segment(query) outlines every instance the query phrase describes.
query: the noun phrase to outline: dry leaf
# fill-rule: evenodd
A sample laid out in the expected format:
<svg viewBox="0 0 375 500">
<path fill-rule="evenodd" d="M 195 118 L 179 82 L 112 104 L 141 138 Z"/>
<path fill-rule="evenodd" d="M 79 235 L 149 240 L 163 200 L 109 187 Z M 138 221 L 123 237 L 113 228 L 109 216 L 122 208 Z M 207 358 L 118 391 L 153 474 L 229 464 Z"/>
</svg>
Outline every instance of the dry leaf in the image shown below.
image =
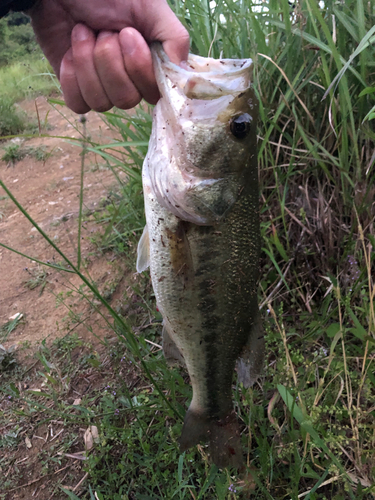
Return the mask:
<svg viewBox="0 0 375 500">
<path fill-rule="evenodd" d="M 99 437 L 98 428 L 95 426 L 91 426 L 86 429 L 84 436 L 84 441 L 86 450 L 89 450 L 93 448 L 95 441 L 95 443 L 99 442 Z"/>
<path fill-rule="evenodd" d="M 85 432 L 84 435 L 84 439 L 85 447 L 87 451 L 93 448 L 94 443 L 92 434 L 90 426 Z"/>
<path fill-rule="evenodd" d="M 74 406 L 80 405 L 81 401 L 81 400 L 82 399 L 78 398 L 74 400 L 73 405 Z"/>
<path fill-rule="evenodd" d="M 27 437 L 26 436 L 25 441 L 26 446 L 28 449 L 32 448 L 32 444 L 29 438 Z"/>
<path fill-rule="evenodd" d="M 93 439 L 95 443 L 99 443 L 100 439 L 99 438 L 99 434 L 97 426 L 93 426 L 95 425 L 91 426 L 91 434 L 92 432 Z"/>
</svg>

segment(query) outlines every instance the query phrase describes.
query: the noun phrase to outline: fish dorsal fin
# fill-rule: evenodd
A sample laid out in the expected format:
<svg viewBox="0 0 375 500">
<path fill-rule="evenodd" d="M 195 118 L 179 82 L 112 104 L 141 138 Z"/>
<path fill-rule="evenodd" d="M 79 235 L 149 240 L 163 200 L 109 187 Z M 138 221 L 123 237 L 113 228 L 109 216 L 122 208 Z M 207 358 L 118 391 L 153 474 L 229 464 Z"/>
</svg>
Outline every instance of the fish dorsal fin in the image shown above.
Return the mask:
<svg viewBox="0 0 375 500">
<path fill-rule="evenodd" d="M 147 223 L 144 228 L 143 232 L 138 244 L 137 251 L 137 259 L 136 268 L 138 273 L 145 271 L 150 265 L 150 250 L 149 233 Z"/>
</svg>

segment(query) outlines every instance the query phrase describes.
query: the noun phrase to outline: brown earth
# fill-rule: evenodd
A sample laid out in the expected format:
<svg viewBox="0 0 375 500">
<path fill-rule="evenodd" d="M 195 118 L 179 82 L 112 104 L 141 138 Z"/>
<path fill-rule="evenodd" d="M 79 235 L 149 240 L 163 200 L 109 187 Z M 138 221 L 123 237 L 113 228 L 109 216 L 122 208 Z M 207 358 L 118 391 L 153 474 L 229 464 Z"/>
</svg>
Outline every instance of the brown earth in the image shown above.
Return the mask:
<svg viewBox="0 0 375 500">
<path fill-rule="evenodd" d="M 34 147 L 45 146 L 51 154 L 44 163 L 28 156 L 12 166 L 0 161 L 0 178 L 29 214 L 73 263 L 77 263 L 77 244 L 81 159 L 81 148 L 60 138 L 52 137 L 40 137 L 26 141 L 25 145 Z M 66 333 L 69 326 L 63 320 L 69 311 L 63 304 L 56 308 L 56 297 L 81 284 L 79 278 L 71 274 L 61 273 L 50 268 L 44 268 L 48 272 L 47 283 L 41 294 L 41 287 L 30 290 L 25 283 L 43 271 L 42 267 L 31 260 L 0 247 L 0 327 L 18 312 L 24 315 L 24 322 L 6 338 L 5 346 L 33 343 L 47 337 L 51 340 Z M 3 197 L 7 194 L 0 188 L 0 242 L 42 262 L 61 263 L 62 259 L 9 199 Z M 94 222 L 82 224 L 82 258 L 90 275 L 102 290 L 108 288 L 117 288 L 126 270 L 119 259 L 109 253 L 100 256 L 90 241 L 100 229 Z M 20 105 L 32 118 L 37 119 L 37 107 L 40 123 L 48 119 L 49 135 L 79 138 L 82 127 L 78 116 L 63 107 L 52 107 L 43 97 L 33 101 L 25 102 Z M 115 181 L 111 171 L 103 168 L 103 160 L 91 153 L 85 156 L 84 197 L 84 209 L 94 211 Z M 111 142 L 112 134 L 97 113 L 91 112 L 87 116 L 87 133 L 96 141 L 102 143 Z M 84 314 L 83 306 L 68 300 L 66 305 L 76 308 L 74 312 Z M 92 341 L 92 335 L 84 326 L 75 330 Z M 106 335 L 98 324 L 96 333 L 100 336 Z M 94 314 L 93 321 L 97 319 Z"/>
<path fill-rule="evenodd" d="M 26 394 L 27 390 L 43 391 L 39 370 L 41 366 L 33 356 L 42 340 L 47 339 L 47 344 L 74 331 L 83 344 L 73 351 L 73 362 L 92 352 L 101 358 L 100 369 L 89 369 L 82 373 L 77 370 L 63 399 L 70 405 L 78 398 L 103 390 L 105 384 L 119 376 L 132 387 L 139 381 L 135 368 L 114 368 L 106 350 L 100 344 L 100 339 L 107 338 L 113 343 L 116 336 L 101 315 L 75 292 L 82 283 L 77 276 L 44 267 L 32 260 L 0 247 L 0 344 L 7 348 L 15 344 L 17 363 L 25 369 L 28 382 L 17 383 L 21 394 Z M 0 178 L 18 201 L 39 226 L 68 258 L 76 265 L 81 163 L 81 148 L 63 139 L 54 136 L 78 138 L 83 127 L 78 116 L 63 107 L 53 107 L 42 97 L 34 101 L 20 103 L 31 119 L 38 120 L 42 124 L 48 122 L 48 137 L 37 137 L 24 142 L 27 147 L 45 146 L 50 154 L 44 163 L 29 156 L 12 165 L 0 161 Z M 76 427 L 64 428 L 64 422 L 60 418 L 43 424 L 43 413 L 22 426 L 17 448 L 0 450 L 0 482 L 12 480 L 7 490 L 0 486 L 0 498 L 10 500 L 35 498 L 41 500 L 68 498 L 57 486 L 57 482 L 79 495 L 88 475 L 82 470 L 85 428 Z M 81 250 L 84 273 L 92 278 L 103 295 L 109 294 L 112 305 L 121 304 L 125 289 L 136 280 L 133 268 L 129 270 L 121 258 L 109 252 L 102 254 L 92 240 L 103 230 L 93 219 L 85 217 L 82 226 Z M 62 263 L 63 259 L 18 209 L 0 186 L 0 242 L 41 262 Z M 84 210 L 90 213 L 100 210 L 101 200 L 105 199 L 110 189 L 118 184 L 99 156 L 89 153 L 84 158 Z M 87 115 L 87 134 L 100 143 L 110 142 L 113 135 L 97 113 L 91 112 Z M 11 405 L 16 405 L 10 397 L 3 396 L 0 406 L 0 414 L 13 416 L 0 427 L 0 435 L 4 436 L 18 424 L 16 413 L 9 413 Z M 8 335 L 1 333 L 1 329 L 17 312 L 23 315 L 21 323 Z M 64 442 L 68 435 L 76 436 L 66 454 L 58 454 L 54 448 Z M 51 472 L 43 471 L 43 458 L 48 456 L 57 461 Z M 31 280 L 42 275 L 42 284 L 30 290 Z M 48 274 L 43 277 L 43 268 Z"/>
</svg>

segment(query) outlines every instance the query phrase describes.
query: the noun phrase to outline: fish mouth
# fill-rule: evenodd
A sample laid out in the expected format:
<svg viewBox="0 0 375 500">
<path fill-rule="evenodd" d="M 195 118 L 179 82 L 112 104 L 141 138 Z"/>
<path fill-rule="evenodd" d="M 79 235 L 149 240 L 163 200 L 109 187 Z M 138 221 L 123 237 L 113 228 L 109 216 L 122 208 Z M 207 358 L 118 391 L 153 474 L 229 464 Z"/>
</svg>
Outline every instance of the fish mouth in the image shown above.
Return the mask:
<svg viewBox="0 0 375 500">
<path fill-rule="evenodd" d="M 231 95 L 248 89 L 252 82 L 252 71 L 253 61 L 250 59 L 220 59 L 206 58 L 191 54 L 189 54 L 188 60 L 181 66 L 176 65 L 170 61 L 163 48 L 161 43 L 156 42 L 151 45 L 154 69 L 159 89 L 162 96 L 171 100 L 177 93 L 189 99 L 211 100 L 226 95 Z"/>
</svg>

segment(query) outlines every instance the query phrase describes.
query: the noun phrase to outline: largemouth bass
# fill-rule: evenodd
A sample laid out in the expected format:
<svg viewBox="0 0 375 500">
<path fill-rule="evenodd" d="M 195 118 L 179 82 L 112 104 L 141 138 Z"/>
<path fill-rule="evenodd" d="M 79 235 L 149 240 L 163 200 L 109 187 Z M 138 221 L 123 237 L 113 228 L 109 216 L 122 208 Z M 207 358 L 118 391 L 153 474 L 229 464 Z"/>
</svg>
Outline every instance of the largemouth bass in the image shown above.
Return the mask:
<svg viewBox="0 0 375 500">
<path fill-rule="evenodd" d="M 147 223 L 138 247 L 137 271 L 141 272 L 150 265 L 151 277 L 158 307 L 164 317 L 163 348 L 167 361 L 185 363 L 193 389 L 193 397 L 185 418 L 180 443 L 182 452 L 201 441 L 208 441 L 212 461 L 220 467 L 229 466 L 241 467 L 243 461 L 237 420 L 234 413 L 231 392 L 236 361 L 239 380 L 248 388 L 260 372 L 263 358 L 264 340 L 258 317 L 257 289 L 260 236 L 259 231 L 259 202 L 256 139 L 257 101 L 251 85 L 252 61 L 204 58 L 191 54 L 184 69 L 170 62 L 159 43 L 152 46 L 154 68 L 161 97 L 154 111 L 152 134 L 143 167 L 143 185 Z"/>
</svg>

